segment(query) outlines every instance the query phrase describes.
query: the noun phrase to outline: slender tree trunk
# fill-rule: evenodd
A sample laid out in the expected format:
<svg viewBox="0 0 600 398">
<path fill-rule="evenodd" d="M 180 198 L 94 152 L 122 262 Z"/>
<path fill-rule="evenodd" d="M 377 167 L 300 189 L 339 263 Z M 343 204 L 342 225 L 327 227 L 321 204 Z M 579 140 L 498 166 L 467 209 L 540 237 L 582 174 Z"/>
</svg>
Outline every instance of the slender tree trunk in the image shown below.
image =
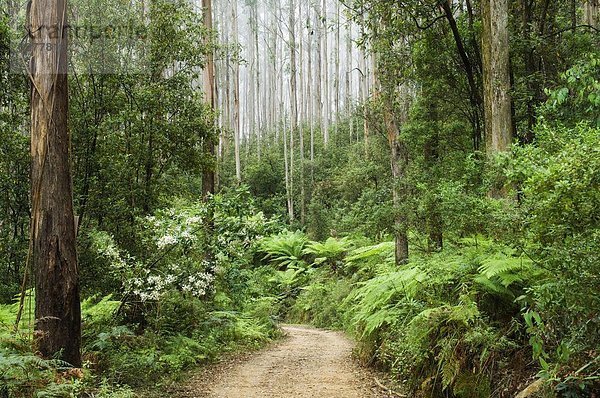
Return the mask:
<svg viewBox="0 0 600 398">
<path fill-rule="evenodd" d="M 492 66 L 491 62 L 492 54 L 491 39 L 490 0 L 482 0 L 481 3 L 482 27 L 482 41 L 481 45 L 482 51 L 483 92 L 484 100 L 484 121 L 486 148 L 491 148 L 492 126 Z"/>
<path fill-rule="evenodd" d="M 234 76 L 233 99 L 234 103 L 233 110 L 233 122 L 235 153 L 236 177 L 238 182 L 241 182 L 242 178 L 241 172 L 240 147 L 241 143 L 240 124 L 240 109 L 239 104 L 240 84 L 239 49 L 238 20 L 237 16 L 238 14 L 237 9 L 238 5 L 237 0 L 233 0 L 232 5 L 233 37 L 236 48 L 236 58 L 234 64 Z"/>
<path fill-rule="evenodd" d="M 327 0 L 322 0 L 322 6 L 323 46 L 323 73 L 324 95 L 323 118 L 322 124 L 324 145 L 327 147 L 329 140 L 329 134 L 330 112 L 331 107 L 330 105 L 329 68 L 328 57 L 329 59 L 328 36 L 328 23 Z"/>
<path fill-rule="evenodd" d="M 398 267 L 408 262 L 409 254 L 407 224 L 406 215 L 399 209 L 406 197 L 405 193 L 406 189 L 403 185 L 405 185 L 406 172 L 408 165 L 408 150 L 405 144 L 400 138 L 399 129 L 387 103 L 384 112 L 384 120 L 386 127 L 391 154 L 391 166 L 393 182 L 393 187 L 392 191 L 394 210 L 395 262 Z"/>
<path fill-rule="evenodd" d="M 302 7 L 303 1 L 298 1 L 298 13 L 300 25 L 298 29 L 299 34 L 297 38 L 298 48 L 298 77 L 299 81 L 298 100 L 299 108 L 298 123 L 301 129 L 306 120 L 307 104 L 305 96 L 305 85 L 304 62 L 304 44 L 303 11 Z"/>
<path fill-rule="evenodd" d="M 286 193 L 288 216 L 291 223 L 294 219 L 294 212 L 293 205 L 292 188 L 290 182 L 290 167 L 288 161 L 288 153 L 287 130 L 287 126 L 284 120 L 283 127 L 283 133 L 284 155 L 284 159 L 285 181 Z"/>
<path fill-rule="evenodd" d="M 37 349 L 46 358 L 58 357 L 76 367 L 81 367 L 81 318 L 75 224 L 73 208 L 71 173 L 69 155 L 70 140 L 67 127 L 68 101 L 67 66 L 67 0 L 31 0 L 30 5 L 28 30 L 32 36 L 32 52 L 31 65 L 32 91 L 31 96 L 32 216 L 31 229 L 33 264 L 36 280 L 35 324 Z"/>
<path fill-rule="evenodd" d="M 294 167 L 294 151 L 295 147 L 294 142 L 294 137 L 298 128 L 298 105 L 297 82 L 296 48 L 296 42 L 295 25 L 296 27 L 295 17 L 296 9 L 294 0 L 290 0 L 289 29 L 290 64 L 291 68 L 290 73 L 290 101 L 291 109 L 290 132 L 290 187 L 291 195 L 293 195 Z M 291 218 L 292 222 L 294 218 L 293 203 L 293 199 L 291 205 Z"/>
<path fill-rule="evenodd" d="M 359 95 L 363 109 L 363 118 L 364 140 L 364 144 L 365 158 L 369 158 L 369 132 L 368 109 L 368 94 L 367 77 L 366 56 L 365 51 L 361 49 L 359 57 L 360 81 L 360 95 Z"/>
<path fill-rule="evenodd" d="M 434 103 L 429 109 L 429 114 L 432 125 L 432 132 L 431 136 L 427 137 L 424 147 L 425 171 L 434 178 L 437 174 L 436 167 L 439 161 L 439 136 L 438 115 L 437 108 Z M 440 251 L 443 247 L 443 229 L 442 216 L 439 210 L 439 204 L 437 198 L 433 197 L 427 207 L 427 221 L 428 247 L 430 251 Z M 434 187 L 437 183 L 435 179 L 430 182 Z"/>
<path fill-rule="evenodd" d="M 315 115 L 318 116 L 317 119 L 319 129 L 323 130 L 323 106 L 322 83 L 323 76 L 322 47 L 323 35 L 322 31 L 321 14 L 320 4 L 318 0 L 315 3 L 315 21 L 314 25 L 316 32 L 316 63 L 317 63 L 315 80 L 316 98 L 316 107 L 317 109 Z"/>
<path fill-rule="evenodd" d="M 335 107 L 336 133 L 337 134 L 339 128 L 340 120 L 340 53 L 340 48 L 341 44 L 340 39 L 340 1 L 336 1 L 336 21 L 335 44 L 335 67 L 334 90 L 335 99 L 334 103 Z"/>
<path fill-rule="evenodd" d="M 313 58 L 312 49 L 313 36 L 314 26 L 311 22 L 311 11 L 309 7 L 307 14 L 308 31 L 307 46 L 308 63 L 307 78 L 307 89 L 308 111 L 309 117 L 310 139 L 310 163 L 311 183 L 314 182 L 314 113 L 314 101 L 312 89 L 313 82 L 312 63 Z"/>
<path fill-rule="evenodd" d="M 345 102 L 346 108 L 345 110 L 347 118 L 351 116 L 352 96 L 351 82 L 352 70 L 352 59 L 353 55 L 352 42 L 352 23 L 349 19 L 347 22 L 346 53 L 346 69 L 345 92 Z M 350 137 L 352 140 L 352 129 L 350 129 Z"/>
<path fill-rule="evenodd" d="M 452 10 L 452 0 L 443 0 L 440 5 L 449 24 L 460 57 L 462 62 L 469 86 L 469 99 L 472 107 L 473 141 L 474 149 L 478 151 L 481 139 L 480 112 L 482 101 L 479 89 L 475 75 L 477 69 L 469 56 L 463 42 L 463 40 Z M 484 2 L 490 0 L 481 0 Z"/>
<path fill-rule="evenodd" d="M 247 140 L 248 148 L 254 139 L 256 145 L 258 143 L 257 132 L 257 111 L 256 104 L 257 98 L 255 73 L 257 68 L 257 64 L 255 55 L 254 38 L 254 6 L 250 4 L 250 32 L 247 43 L 248 47 L 248 51 L 249 67 L 247 67 L 246 80 L 247 89 L 246 92 L 248 93 L 246 106 L 244 106 L 246 118 L 248 120 Z M 257 155 L 258 153 L 258 144 L 257 146 Z"/>
<path fill-rule="evenodd" d="M 211 131 L 210 136 L 204 137 L 204 152 L 210 156 L 210 164 L 203 167 L 202 184 L 202 192 L 205 199 L 211 194 L 215 192 L 215 141 L 214 139 L 215 131 Z M 211 50 L 207 58 L 206 66 L 203 72 L 203 86 L 206 102 L 214 112 L 215 106 L 216 85 L 215 78 L 215 73 L 214 56 Z M 212 0 L 202 0 L 204 26 L 208 32 L 212 32 Z"/>
<path fill-rule="evenodd" d="M 253 60 L 255 64 L 255 80 L 256 92 L 256 98 L 254 106 L 256 106 L 257 113 L 256 117 L 257 119 L 255 127 L 255 132 L 258 158 L 260 161 L 261 155 L 261 136 L 263 125 L 262 111 L 264 113 L 264 105 L 261 98 L 261 59 L 259 46 L 258 19 L 258 1 L 255 1 L 252 6 L 253 24 L 253 49 L 254 55 Z"/>
</svg>

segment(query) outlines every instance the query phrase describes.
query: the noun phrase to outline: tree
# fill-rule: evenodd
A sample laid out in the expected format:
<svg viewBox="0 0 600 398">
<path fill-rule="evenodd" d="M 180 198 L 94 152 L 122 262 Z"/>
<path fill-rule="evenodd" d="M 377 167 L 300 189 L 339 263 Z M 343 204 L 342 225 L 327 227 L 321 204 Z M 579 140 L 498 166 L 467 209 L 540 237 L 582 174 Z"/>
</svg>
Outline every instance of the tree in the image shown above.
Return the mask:
<svg viewBox="0 0 600 398">
<path fill-rule="evenodd" d="M 215 173 L 213 164 L 215 153 L 214 132 L 204 139 L 204 152 L 209 155 L 211 164 L 204 166 L 202 182 L 202 190 L 204 198 L 215 192 Z M 214 57 L 212 49 L 210 50 L 207 59 L 203 79 L 205 99 L 211 110 L 215 110 L 215 101 L 216 89 Z M 203 19 L 207 34 L 212 34 L 212 0 L 202 0 L 203 12 Z"/>
<path fill-rule="evenodd" d="M 600 19 L 600 0 L 586 0 L 584 6 L 584 23 L 592 27 L 597 28 L 599 27 Z"/>
<path fill-rule="evenodd" d="M 242 178 L 241 170 L 240 149 L 241 132 L 240 129 L 240 106 L 239 102 L 240 88 L 240 52 L 238 28 L 238 5 L 237 0 L 233 0 L 232 7 L 233 34 L 235 50 L 233 85 L 233 120 L 234 142 L 235 161 L 236 169 L 236 177 L 238 182 L 241 182 Z"/>
<path fill-rule="evenodd" d="M 323 95 L 323 119 L 322 124 L 324 145 L 327 146 L 329 141 L 329 134 L 330 112 L 331 106 L 330 102 L 329 79 L 329 66 L 328 59 L 329 55 L 328 40 L 328 21 L 327 0 L 322 0 L 322 13 L 321 20 L 323 32 L 322 37 L 323 43 L 322 47 L 323 51 L 323 73 L 322 77 L 324 90 Z"/>
<path fill-rule="evenodd" d="M 31 238 L 32 257 L 36 280 L 36 303 L 35 307 L 37 346 L 43 357 L 51 358 L 56 356 L 76 367 L 81 367 L 81 318 L 76 241 L 75 221 L 73 209 L 72 186 L 69 153 L 69 136 L 67 126 L 68 99 L 67 64 L 67 0 L 32 0 L 30 4 L 28 29 L 32 42 L 30 73 L 32 82 L 31 101 L 32 207 Z"/>
<path fill-rule="evenodd" d="M 483 55 L 484 97 L 486 112 L 486 148 L 489 156 L 499 152 L 508 151 L 511 147 L 513 135 L 512 106 L 510 92 L 511 86 L 510 75 L 508 9 L 508 0 L 485 0 L 482 2 L 483 28 L 482 39 Z"/>
</svg>

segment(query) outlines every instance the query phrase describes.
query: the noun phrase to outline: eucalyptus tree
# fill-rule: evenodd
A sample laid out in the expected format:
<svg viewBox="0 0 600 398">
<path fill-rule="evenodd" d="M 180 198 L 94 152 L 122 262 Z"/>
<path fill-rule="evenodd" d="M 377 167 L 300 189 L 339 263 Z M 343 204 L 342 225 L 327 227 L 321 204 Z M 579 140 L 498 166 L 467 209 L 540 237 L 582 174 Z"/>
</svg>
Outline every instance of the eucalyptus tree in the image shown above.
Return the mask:
<svg viewBox="0 0 600 398">
<path fill-rule="evenodd" d="M 216 85 L 215 69 L 213 44 L 210 41 L 204 45 L 210 49 L 208 53 L 206 63 L 203 72 L 203 83 L 205 100 L 211 111 L 215 112 L 216 101 L 215 97 L 217 92 Z M 214 129 L 204 140 L 203 151 L 211 157 L 210 162 L 203 167 L 202 184 L 203 197 L 206 198 L 211 194 L 215 192 L 215 169 L 214 158 L 215 154 Z M 203 19 L 205 30 L 205 35 L 212 38 L 213 30 L 213 21 L 212 0 L 202 0 L 203 14 Z"/>
<path fill-rule="evenodd" d="M 236 178 L 239 183 L 242 179 L 241 160 L 240 156 L 241 146 L 240 113 L 240 51 L 238 25 L 238 4 L 237 0 L 233 0 L 231 4 L 231 15 L 233 27 L 232 33 L 234 42 L 236 59 L 235 59 L 233 67 L 233 121 L 234 143 Z"/>
<path fill-rule="evenodd" d="M 46 358 L 58 357 L 76 367 L 81 367 L 81 314 L 75 225 L 70 160 L 69 135 L 67 123 L 68 105 L 67 48 L 68 44 L 67 19 L 67 0 L 34 0 L 30 2 L 28 28 L 32 42 L 29 74 L 32 82 L 31 101 L 31 149 L 32 161 L 31 170 L 32 188 L 31 250 L 36 292 L 35 314 L 36 344 L 39 351 Z"/>
<path fill-rule="evenodd" d="M 486 148 L 489 155 L 510 150 L 513 136 L 512 103 L 510 93 L 511 88 L 510 73 L 509 44 L 509 28 L 508 24 L 509 4 L 508 0 L 484 0 L 481 5 L 483 26 L 482 33 L 484 92 L 486 115 Z"/>
</svg>

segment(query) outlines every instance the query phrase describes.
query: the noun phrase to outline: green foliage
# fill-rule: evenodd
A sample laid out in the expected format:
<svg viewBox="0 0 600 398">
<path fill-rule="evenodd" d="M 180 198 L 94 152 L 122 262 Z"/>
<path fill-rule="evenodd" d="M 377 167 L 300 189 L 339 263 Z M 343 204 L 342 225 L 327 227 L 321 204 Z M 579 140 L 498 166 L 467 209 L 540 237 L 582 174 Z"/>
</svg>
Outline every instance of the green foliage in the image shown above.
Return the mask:
<svg viewBox="0 0 600 398">
<path fill-rule="evenodd" d="M 559 86 L 551 90 L 545 90 L 549 100 L 540 108 L 544 118 L 544 122 L 559 125 L 574 127 L 581 122 L 587 122 L 600 129 L 600 55 L 597 51 L 596 54 L 591 54 L 586 58 L 582 60 L 562 74 Z"/>
<path fill-rule="evenodd" d="M 346 238 L 337 239 L 337 238 L 330 237 L 323 243 L 311 241 L 307 243 L 306 247 L 303 251 L 303 255 L 308 255 L 314 257 L 313 265 L 327 264 L 335 269 L 339 266 L 343 264 L 343 259 L 348 250 L 352 247 L 353 243 L 350 239 Z"/>
<path fill-rule="evenodd" d="M 535 352 L 542 353 L 537 356 L 547 376 L 562 381 L 569 377 L 569 385 L 577 384 L 574 380 L 579 380 L 585 385 L 591 385 L 595 382 L 587 378 L 596 373 L 599 365 L 593 364 L 576 374 L 570 374 L 594 360 L 590 352 L 600 345 L 596 331 L 600 322 L 598 315 L 600 306 L 597 296 L 588 294 L 600 288 L 597 276 L 599 272 L 600 235 L 598 231 L 600 216 L 598 184 L 600 180 L 600 152 L 600 130 L 585 123 L 571 128 L 542 125 L 537 130 L 538 144 L 518 148 L 511 176 L 522 182 L 523 239 L 532 243 L 531 253 L 536 259 L 553 277 L 544 279 L 542 283 L 532 287 L 523 299 L 529 314 L 539 314 L 541 322 L 529 327 Z"/>
<path fill-rule="evenodd" d="M 308 241 L 306 235 L 299 231 L 294 232 L 284 231 L 283 233 L 265 238 L 260 242 L 260 251 L 266 254 L 263 260 L 268 260 L 280 269 L 294 269 L 303 268 L 307 265 L 303 259 L 304 249 Z"/>
<path fill-rule="evenodd" d="M 500 358 L 516 355 L 520 346 L 528 341 L 522 339 L 527 325 L 520 318 L 520 308 L 512 303 L 515 298 L 522 295 L 545 275 L 534 263 L 519 256 L 517 251 L 481 238 L 463 240 L 462 245 L 438 254 L 413 258 L 410 264 L 398 270 L 393 264 L 393 243 L 359 247 L 345 257 L 346 266 L 356 270 L 347 276 L 330 275 L 325 268 L 313 275 L 309 284 L 303 288 L 288 316 L 294 321 L 310 321 L 320 326 L 345 329 L 355 334 L 360 343 L 357 355 L 366 361 L 376 361 L 406 383 L 415 394 L 433 390 L 438 394 L 452 393 L 458 396 L 489 397 L 491 389 L 501 381 L 495 378 L 495 372 L 510 372 L 511 366 Z M 505 319 L 513 319 L 513 323 L 506 323 Z"/>
</svg>

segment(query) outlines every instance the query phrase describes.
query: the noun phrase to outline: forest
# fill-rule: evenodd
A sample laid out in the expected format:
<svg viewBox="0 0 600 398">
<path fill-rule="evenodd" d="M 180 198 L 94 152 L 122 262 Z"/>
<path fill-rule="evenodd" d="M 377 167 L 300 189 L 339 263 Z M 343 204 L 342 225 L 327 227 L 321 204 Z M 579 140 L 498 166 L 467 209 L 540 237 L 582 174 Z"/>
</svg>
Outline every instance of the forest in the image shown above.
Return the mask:
<svg viewBox="0 0 600 398">
<path fill-rule="evenodd" d="M 270 397 L 593 398 L 600 394 L 600 0 L 5 0 L 0 13 L 0 398 Z"/>
</svg>

